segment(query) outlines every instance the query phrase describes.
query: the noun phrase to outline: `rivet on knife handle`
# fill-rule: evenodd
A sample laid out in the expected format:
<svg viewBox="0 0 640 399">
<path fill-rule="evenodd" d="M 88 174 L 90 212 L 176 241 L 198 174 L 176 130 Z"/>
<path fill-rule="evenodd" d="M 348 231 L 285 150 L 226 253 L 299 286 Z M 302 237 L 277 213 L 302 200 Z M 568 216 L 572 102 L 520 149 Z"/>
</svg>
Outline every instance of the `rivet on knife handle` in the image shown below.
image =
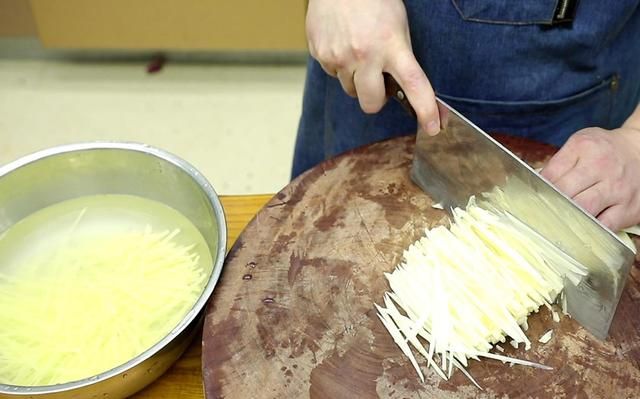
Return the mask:
<svg viewBox="0 0 640 399">
<path fill-rule="evenodd" d="M 410 103 L 407 98 L 403 90 L 394 78 L 388 73 L 383 73 L 384 79 L 385 89 L 387 96 L 392 97 L 398 101 L 406 111 L 414 117 L 416 117 L 415 111 Z"/>
</svg>

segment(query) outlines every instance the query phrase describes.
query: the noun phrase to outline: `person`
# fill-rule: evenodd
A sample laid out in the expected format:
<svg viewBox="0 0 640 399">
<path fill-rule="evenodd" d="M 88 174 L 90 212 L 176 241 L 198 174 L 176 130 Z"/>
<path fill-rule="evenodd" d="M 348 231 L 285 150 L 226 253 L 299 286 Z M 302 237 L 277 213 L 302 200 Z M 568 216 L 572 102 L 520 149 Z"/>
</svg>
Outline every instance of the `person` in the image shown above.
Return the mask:
<svg viewBox="0 0 640 399">
<path fill-rule="evenodd" d="M 612 230 L 640 223 L 640 0 L 619 0 L 612 2 L 597 0 L 542 0 L 534 2 L 513 2 L 498 0 L 309 0 L 306 27 L 310 54 L 292 170 L 292 178 L 327 158 L 361 145 L 405 134 L 414 134 L 419 127 L 430 134 L 438 134 L 441 114 L 435 100 L 436 94 L 484 130 L 522 136 L 561 147 L 541 172 L 544 176 Z M 418 117 L 413 119 L 396 101 L 387 101 L 382 73 L 389 73 L 400 84 Z"/>
</svg>

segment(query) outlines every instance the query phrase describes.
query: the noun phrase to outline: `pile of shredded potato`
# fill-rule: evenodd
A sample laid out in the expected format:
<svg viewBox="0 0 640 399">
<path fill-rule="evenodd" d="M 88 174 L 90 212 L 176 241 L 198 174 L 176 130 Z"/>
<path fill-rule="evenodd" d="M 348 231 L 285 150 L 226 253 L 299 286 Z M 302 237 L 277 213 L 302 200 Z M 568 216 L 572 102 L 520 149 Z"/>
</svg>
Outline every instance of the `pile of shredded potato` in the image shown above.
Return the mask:
<svg viewBox="0 0 640 399">
<path fill-rule="evenodd" d="M 392 290 L 384 295 L 384 306 L 376 306 L 379 317 L 405 355 L 409 358 L 420 378 L 424 381 L 423 373 L 413 353 L 412 348 L 425 358 L 428 366 L 444 379 L 449 379 L 454 369 L 459 369 L 478 386 L 466 369 L 469 359 L 490 358 L 511 363 L 549 369 L 541 364 L 492 353 L 493 345 L 508 340 L 515 347 L 522 343 L 527 350 L 531 344 L 525 333 L 527 326 L 527 317 L 542 306 L 550 307 L 562 294 L 564 277 L 577 286 L 589 272 L 585 266 L 565 253 L 508 212 L 488 204 L 478 205 L 473 196 L 465 209 L 454 209 L 450 228 L 441 226 L 425 231 L 425 235 L 405 250 L 401 264 L 391 273 L 385 273 Z M 544 343 L 551 339 L 553 333 L 549 332 L 539 339 Z M 554 311 L 554 320 L 560 320 Z M 502 195 L 498 190 L 492 195 Z M 631 248 L 628 237 L 624 237 Z"/>
<path fill-rule="evenodd" d="M 37 253 L 25 255 L 11 273 L 0 274 L 0 383 L 24 386 L 42 386 L 74 381 L 107 371 L 130 360 L 158 342 L 174 329 L 194 305 L 205 284 L 206 276 L 192 247 L 181 245 L 174 241 L 180 230 L 154 232 L 149 226 L 140 231 L 112 232 L 94 236 L 80 236 L 68 240 L 53 253 Z"/>
</svg>

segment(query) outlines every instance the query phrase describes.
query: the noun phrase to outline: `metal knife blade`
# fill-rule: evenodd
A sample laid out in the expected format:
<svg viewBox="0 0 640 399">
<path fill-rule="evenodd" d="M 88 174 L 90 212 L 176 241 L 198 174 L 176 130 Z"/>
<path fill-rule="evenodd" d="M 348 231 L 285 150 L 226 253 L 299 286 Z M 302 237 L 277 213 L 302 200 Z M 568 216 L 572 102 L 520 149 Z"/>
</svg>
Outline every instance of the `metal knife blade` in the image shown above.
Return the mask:
<svg viewBox="0 0 640 399">
<path fill-rule="evenodd" d="M 411 175 L 413 180 L 436 201 L 447 207 L 465 207 L 470 196 L 480 196 L 499 187 L 510 200 L 507 211 L 553 243 L 568 255 L 579 261 L 589 269 L 589 276 L 576 286 L 566 279 L 564 286 L 568 313 L 599 339 L 606 338 L 628 274 L 634 258 L 633 252 L 615 235 L 548 182 L 525 163 L 443 101 L 437 100 L 449 110 L 448 121 L 439 134 L 433 137 L 418 131 Z"/>
<path fill-rule="evenodd" d="M 589 275 L 577 286 L 565 279 L 564 290 L 568 313 L 600 340 L 606 338 L 635 254 L 613 233 L 548 182 L 524 162 L 442 100 L 436 100 L 449 111 L 446 124 L 438 135 L 432 137 L 419 130 L 417 136 L 411 175 L 413 181 L 425 191 L 435 202 L 439 202 L 446 210 L 450 207 L 465 207 L 472 194 L 479 197 L 498 188 L 510 199 L 509 204 L 492 204 L 507 211 L 558 247 L 568 255 L 579 261 L 589 269 Z M 407 106 L 406 97 L 397 84 L 386 79 L 387 92 Z M 491 197 L 483 197 L 485 201 L 492 201 Z"/>
</svg>

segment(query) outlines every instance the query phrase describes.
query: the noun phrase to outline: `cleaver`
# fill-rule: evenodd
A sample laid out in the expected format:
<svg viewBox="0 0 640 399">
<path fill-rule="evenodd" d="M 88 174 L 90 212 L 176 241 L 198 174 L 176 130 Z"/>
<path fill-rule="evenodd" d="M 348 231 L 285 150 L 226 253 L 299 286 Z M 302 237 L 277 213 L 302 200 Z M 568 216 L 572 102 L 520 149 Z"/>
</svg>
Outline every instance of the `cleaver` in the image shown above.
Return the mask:
<svg viewBox="0 0 640 399">
<path fill-rule="evenodd" d="M 565 278 L 564 285 L 564 296 L 567 312 L 599 340 L 606 338 L 634 258 L 634 253 L 621 239 L 552 185 L 528 165 L 445 102 L 437 98 L 439 105 L 448 111 L 448 116 L 444 118 L 440 133 L 432 137 L 418 130 L 411 173 L 412 180 L 430 196 L 434 203 L 440 203 L 445 210 L 457 207 L 465 208 L 471 195 L 488 202 L 494 201 L 486 193 L 498 191 L 504 193 L 505 202 L 491 204 L 505 210 L 544 237 L 565 253 L 583 264 L 588 270 L 588 274 L 577 286 Z M 387 95 L 396 99 L 411 115 L 415 114 L 402 89 L 390 75 L 384 74 Z"/>
</svg>

